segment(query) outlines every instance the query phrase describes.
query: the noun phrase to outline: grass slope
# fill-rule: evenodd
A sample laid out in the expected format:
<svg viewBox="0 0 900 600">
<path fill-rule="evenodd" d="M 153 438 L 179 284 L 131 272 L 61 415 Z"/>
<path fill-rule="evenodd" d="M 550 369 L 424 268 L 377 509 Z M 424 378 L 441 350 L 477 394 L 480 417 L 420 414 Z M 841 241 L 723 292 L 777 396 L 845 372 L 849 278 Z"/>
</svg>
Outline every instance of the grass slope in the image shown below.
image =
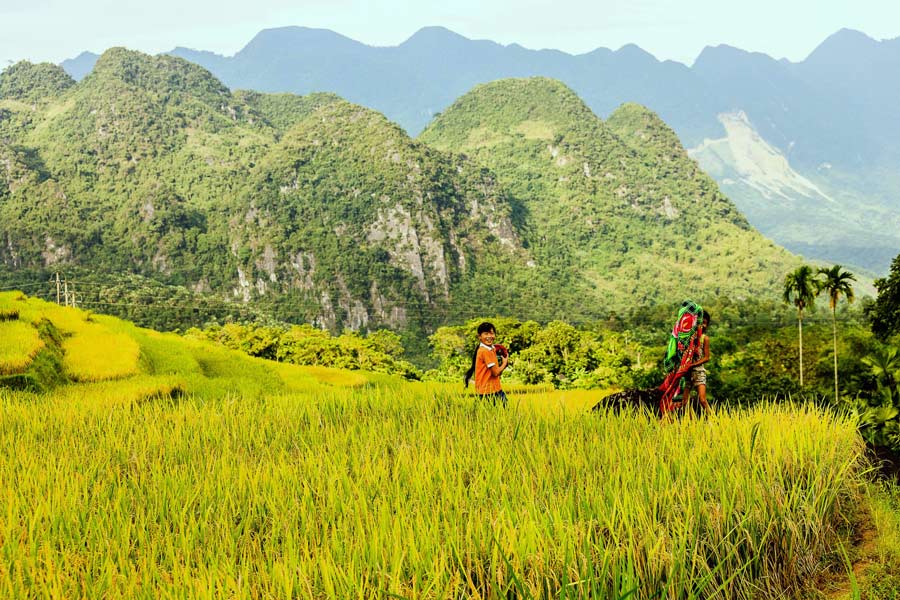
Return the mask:
<svg viewBox="0 0 900 600">
<path fill-rule="evenodd" d="M 124 402 L 147 397 L 191 393 L 214 396 L 232 393 L 258 394 L 287 392 L 319 381 L 334 385 L 360 386 L 380 379 L 377 375 L 362 375 L 321 367 L 314 368 L 262 361 L 211 343 L 139 328 L 129 322 L 79 309 L 61 306 L 26 296 L 19 292 L 0 292 L 0 313 L 7 315 L 7 320 L 0 320 L 0 332 L 4 337 L 4 348 L 0 358 L 0 374 L 11 379 L 0 379 L 0 384 L 37 391 L 47 391 L 62 384 L 69 384 L 73 390 L 95 389 L 74 384 L 93 382 L 98 390 L 118 390 Z M 40 359 L 45 352 L 58 357 L 55 362 Z"/>
</svg>

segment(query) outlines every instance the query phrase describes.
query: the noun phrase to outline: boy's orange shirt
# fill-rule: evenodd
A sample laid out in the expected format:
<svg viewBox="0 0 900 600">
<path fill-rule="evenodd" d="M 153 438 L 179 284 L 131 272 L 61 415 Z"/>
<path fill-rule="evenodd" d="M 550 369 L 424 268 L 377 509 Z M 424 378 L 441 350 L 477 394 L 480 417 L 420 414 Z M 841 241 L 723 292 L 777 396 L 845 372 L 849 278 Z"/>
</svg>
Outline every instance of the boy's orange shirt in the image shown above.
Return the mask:
<svg viewBox="0 0 900 600">
<path fill-rule="evenodd" d="M 496 352 L 493 348 L 480 344 L 477 352 L 475 368 L 475 389 L 477 394 L 491 394 L 501 391 L 500 377 L 493 375 L 491 368 L 499 364 Z"/>
</svg>

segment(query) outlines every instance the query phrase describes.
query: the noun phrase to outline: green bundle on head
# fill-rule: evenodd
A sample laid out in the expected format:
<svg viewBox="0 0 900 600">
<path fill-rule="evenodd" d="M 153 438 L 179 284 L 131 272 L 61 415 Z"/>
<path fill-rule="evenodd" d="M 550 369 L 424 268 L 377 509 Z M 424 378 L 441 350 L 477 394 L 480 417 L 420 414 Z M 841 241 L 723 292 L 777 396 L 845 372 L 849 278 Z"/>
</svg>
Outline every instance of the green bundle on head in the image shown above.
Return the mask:
<svg viewBox="0 0 900 600">
<path fill-rule="evenodd" d="M 666 372 L 670 373 L 681 365 L 684 354 L 687 350 L 693 337 L 701 324 L 703 309 L 700 305 L 691 300 L 686 300 L 682 303 L 677 320 L 669 338 L 666 355 L 663 362 Z"/>
</svg>

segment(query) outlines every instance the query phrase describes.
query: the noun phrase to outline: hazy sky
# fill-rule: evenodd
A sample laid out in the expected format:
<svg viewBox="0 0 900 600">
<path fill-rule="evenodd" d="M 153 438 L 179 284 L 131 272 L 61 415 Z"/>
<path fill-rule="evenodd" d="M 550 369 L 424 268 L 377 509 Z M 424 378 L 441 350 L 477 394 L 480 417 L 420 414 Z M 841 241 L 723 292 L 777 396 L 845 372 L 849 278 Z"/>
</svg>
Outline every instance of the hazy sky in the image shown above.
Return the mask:
<svg viewBox="0 0 900 600">
<path fill-rule="evenodd" d="M 723 43 L 796 61 L 802 60 L 826 37 L 843 27 L 858 29 L 877 39 L 900 37 L 900 2 L 893 0 L 665 0 L 341 0 L 0 0 L 0 68 L 18 59 L 58 62 L 87 50 L 99 53 L 112 46 L 123 46 L 155 54 L 181 45 L 232 56 L 262 29 L 293 25 L 327 28 L 371 45 L 397 45 L 423 26 L 442 25 L 470 38 L 494 40 L 505 44 L 516 42 L 528 48 L 555 48 L 578 54 L 600 47 L 616 48 L 634 42 L 660 59 L 672 59 L 691 64 L 704 46 Z"/>
</svg>

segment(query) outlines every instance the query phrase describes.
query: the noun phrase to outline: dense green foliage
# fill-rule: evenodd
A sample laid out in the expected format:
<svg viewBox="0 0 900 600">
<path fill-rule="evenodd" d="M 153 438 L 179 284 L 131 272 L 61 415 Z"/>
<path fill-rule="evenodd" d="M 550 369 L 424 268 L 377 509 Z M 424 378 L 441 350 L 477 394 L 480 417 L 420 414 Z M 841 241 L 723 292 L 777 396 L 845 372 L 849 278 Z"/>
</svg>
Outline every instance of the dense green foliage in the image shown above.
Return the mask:
<svg viewBox="0 0 900 600">
<path fill-rule="evenodd" d="M 879 346 L 870 354 L 863 358 L 863 362 L 870 368 L 869 373 L 875 384 L 873 392 L 860 398 L 854 403 L 860 414 L 864 437 L 872 443 L 879 446 L 889 446 L 900 452 L 900 348 Z"/>
<path fill-rule="evenodd" d="M 892 261 L 890 272 L 887 277 L 875 280 L 875 285 L 878 291 L 878 295 L 874 304 L 870 306 L 869 313 L 874 333 L 883 340 L 893 336 L 900 336 L 900 253 Z"/>
<path fill-rule="evenodd" d="M 203 329 L 190 329 L 184 334 L 188 337 L 214 341 L 252 356 L 299 365 L 328 367 L 352 370 L 361 370 L 399 375 L 407 379 L 420 379 L 420 374 L 414 366 L 402 359 L 404 351 L 399 335 L 387 330 L 372 331 L 365 337 L 348 331 L 336 337 L 327 332 L 307 325 L 284 327 L 227 324 Z"/>
<path fill-rule="evenodd" d="M 34 103 L 59 96 L 66 90 L 75 84 L 75 80 L 60 67 L 51 63 L 45 63 L 33 64 L 27 61 L 21 61 L 5 69 L 0 75 L 0 100 L 15 100 Z"/>
<path fill-rule="evenodd" d="M 285 131 L 294 125 L 315 113 L 320 107 L 340 101 L 342 99 L 334 94 L 324 93 L 314 93 L 304 96 L 283 93 L 275 94 L 263 94 L 251 91 L 237 90 L 234 95 L 237 100 L 246 104 L 256 110 L 259 114 L 264 115 L 267 122 L 280 131 Z"/>
<path fill-rule="evenodd" d="M 534 321 L 522 322 L 507 318 L 490 319 L 498 331 L 497 343 L 503 344 L 510 352 L 511 367 L 504 374 L 504 381 L 528 384 L 548 384 L 560 389 L 629 387 L 646 377 L 653 366 L 649 351 L 635 341 L 630 341 L 628 335 L 602 328 L 580 329 L 562 321 L 553 321 L 542 327 Z M 476 328 L 483 319 L 474 319 L 462 326 L 442 326 L 429 338 L 434 356 L 440 363 L 440 367 L 428 375 L 447 381 L 461 382 L 477 347 Z"/>
<path fill-rule="evenodd" d="M 596 317 L 599 308 L 621 310 L 638 303 L 671 302 L 682 295 L 772 296 L 780 274 L 797 261 L 753 231 L 738 211 L 686 154 L 673 133 L 655 115 L 636 105 L 624 105 L 605 123 L 595 116 L 571 90 L 552 80 L 535 78 L 524 80 L 507 80 L 479 86 L 458 100 L 423 132 L 420 139 L 441 149 L 463 152 L 490 167 L 519 203 L 518 212 L 524 225 L 524 240 L 536 258 L 535 285 L 542 285 L 541 270 L 554 273 L 551 282 L 575 295 L 573 299 L 563 298 L 568 320 Z M 554 293 L 554 285 L 547 285 L 546 294 Z"/>
<path fill-rule="evenodd" d="M 790 397 L 831 398 L 833 390 L 833 354 L 831 317 L 820 310 L 807 315 L 804 339 L 804 354 L 807 371 L 804 389 L 799 387 L 798 340 L 791 310 L 773 301 L 737 303 L 722 298 L 703 305 L 712 313 L 711 338 L 711 361 L 708 368 L 710 396 L 722 405 L 751 403 L 764 399 L 786 400 Z M 647 387 L 659 385 L 664 377 L 660 365 L 676 308 L 671 306 L 652 310 L 641 310 L 614 320 L 579 326 L 558 322 L 542 326 L 538 323 L 504 318 L 488 318 L 497 328 L 497 341 L 511 349 L 511 369 L 503 375 L 506 381 L 551 383 L 558 387 Z M 860 312 L 842 304 L 836 314 L 841 327 L 838 339 L 841 397 L 848 398 L 876 393 L 876 384 L 864 359 L 879 348 Z M 434 358 L 441 366 L 429 375 L 450 381 L 461 381 L 477 343 L 475 328 L 483 319 L 473 319 L 464 325 L 441 327 L 429 338 Z"/>
<path fill-rule="evenodd" d="M 192 327 L 235 322 L 253 322 L 261 324 L 282 323 L 272 317 L 270 310 L 258 303 L 246 303 L 236 298 L 209 293 L 201 293 L 179 285 L 167 285 L 154 278 L 131 274 L 108 273 L 80 267 L 72 267 L 60 272 L 49 269 L 19 269 L 13 272 L 0 273 L 0 289 L 21 289 L 31 296 L 62 304 L 66 303 L 66 289 L 70 295 L 69 303 L 81 308 L 126 319 L 139 326 L 162 331 L 183 331 Z M 60 283 L 57 288 L 56 274 L 60 275 Z"/>
</svg>

